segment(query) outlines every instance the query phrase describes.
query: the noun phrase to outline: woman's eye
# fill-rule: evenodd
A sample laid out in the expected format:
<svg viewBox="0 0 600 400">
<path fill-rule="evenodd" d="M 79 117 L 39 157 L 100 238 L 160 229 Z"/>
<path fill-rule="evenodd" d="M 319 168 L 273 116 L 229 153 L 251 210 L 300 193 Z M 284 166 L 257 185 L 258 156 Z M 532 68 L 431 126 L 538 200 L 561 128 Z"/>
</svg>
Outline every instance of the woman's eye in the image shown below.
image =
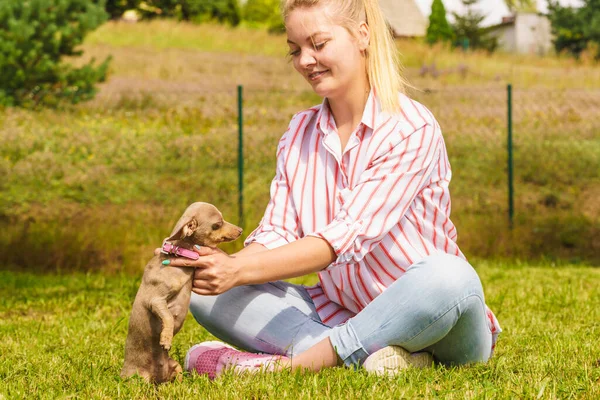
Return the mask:
<svg viewBox="0 0 600 400">
<path fill-rule="evenodd" d="M 300 50 L 290 50 L 289 55 L 292 56 L 296 56 L 300 54 Z"/>
<path fill-rule="evenodd" d="M 320 50 L 325 46 L 326 42 L 322 42 L 322 43 L 315 44 L 314 47 L 316 50 Z"/>
</svg>

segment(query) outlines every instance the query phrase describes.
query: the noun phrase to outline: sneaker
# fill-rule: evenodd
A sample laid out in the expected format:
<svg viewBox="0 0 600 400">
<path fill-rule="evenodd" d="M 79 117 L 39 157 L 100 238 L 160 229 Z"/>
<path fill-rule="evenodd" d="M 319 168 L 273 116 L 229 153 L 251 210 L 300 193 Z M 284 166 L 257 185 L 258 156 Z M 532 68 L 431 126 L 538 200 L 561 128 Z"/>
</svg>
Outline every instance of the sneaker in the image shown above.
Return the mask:
<svg viewBox="0 0 600 400">
<path fill-rule="evenodd" d="M 216 341 L 208 341 L 193 346 L 187 353 L 185 358 L 184 369 L 189 372 L 195 372 L 201 375 L 207 375 L 212 381 L 227 369 L 232 368 L 237 372 L 257 372 L 261 370 L 273 371 L 279 362 L 288 358 L 284 356 L 242 352 L 224 343 Z"/>
<path fill-rule="evenodd" d="M 398 346 L 387 346 L 373 353 L 364 361 L 363 366 L 367 371 L 382 375 L 386 374 L 393 375 L 404 369 L 411 367 L 423 368 L 432 366 L 433 362 L 433 357 L 430 353 L 424 352 L 411 353 Z"/>
</svg>

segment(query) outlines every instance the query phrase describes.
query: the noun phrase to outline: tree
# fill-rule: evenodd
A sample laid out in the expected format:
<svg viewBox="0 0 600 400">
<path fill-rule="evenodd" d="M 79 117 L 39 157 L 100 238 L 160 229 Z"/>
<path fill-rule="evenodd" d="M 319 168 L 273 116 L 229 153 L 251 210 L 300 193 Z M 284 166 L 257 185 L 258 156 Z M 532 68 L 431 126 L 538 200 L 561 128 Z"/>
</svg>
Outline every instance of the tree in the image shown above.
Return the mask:
<svg viewBox="0 0 600 400">
<path fill-rule="evenodd" d="M 429 19 L 429 24 L 426 35 L 426 39 L 429 44 L 433 44 L 437 42 L 452 42 L 454 39 L 454 33 L 447 20 L 446 15 L 446 11 L 442 0 L 433 0 L 431 12 Z"/>
<path fill-rule="evenodd" d="M 486 29 L 480 26 L 485 17 L 485 15 L 473 9 L 473 6 L 480 0 L 460 0 L 467 11 L 465 15 L 460 15 L 454 12 L 453 13 L 455 21 L 453 25 L 453 29 L 456 35 L 457 40 L 456 44 L 465 48 L 482 49 L 492 52 L 496 49 L 498 45 L 497 38 L 489 36 Z"/>
<path fill-rule="evenodd" d="M 76 68 L 69 64 L 60 61 L 65 56 L 79 56 L 83 52 L 76 49 L 83 41 L 86 34 L 93 30 L 106 20 L 108 16 L 104 9 L 104 0 L 94 2 L 87 0 L 1 0 L 0 8 L 0 104 L 7 105 L 34 106 L 40 104 L 55 105 L 64 100 L 74 103 L 92 98 L 96 91 L 95 84 L 105 80 L 110 57 L 96 67 L 93 59 L 82 67 Z"/>
<path fill-rule="evenodd" d="M 280 0 L 247 0 L 247 1 L 243 8 L 243 20 L 253 25 L 263 25 L 268 27 L 271 32 L 282 32 L 285 30 L 280 9 Z"/>
<path fill-rule="evenodd" d="M 557 52 L 567 51 L 577 57 L 591 44 L 600 44 L 600 0 L 583 0 L 583 5 L 579 8 L 563 7 L 556 1 L 549 0 L 548 5 L 548 16 L 550 20 L 554 37 L 554 47 Z M 600 49 L 596 55 L 596 59 L 600 59 Z"/>
</svg>

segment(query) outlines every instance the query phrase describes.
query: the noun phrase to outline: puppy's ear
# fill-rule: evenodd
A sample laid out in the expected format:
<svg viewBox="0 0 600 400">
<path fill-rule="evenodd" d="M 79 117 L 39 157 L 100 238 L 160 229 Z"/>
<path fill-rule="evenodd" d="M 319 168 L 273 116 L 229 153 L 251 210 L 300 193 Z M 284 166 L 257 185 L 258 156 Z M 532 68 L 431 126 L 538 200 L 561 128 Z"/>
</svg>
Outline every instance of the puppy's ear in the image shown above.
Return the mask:
<svg viewBox="0 0 600 400">
<path fill-rule="evenodd" d="M 198 221 L 194 218 L 188 219 L 190 220 L 181 219 L 173 230 L 170 236 L 167 240 L 180 240 L 192 235 L 198 226 Z"/>
</svg>

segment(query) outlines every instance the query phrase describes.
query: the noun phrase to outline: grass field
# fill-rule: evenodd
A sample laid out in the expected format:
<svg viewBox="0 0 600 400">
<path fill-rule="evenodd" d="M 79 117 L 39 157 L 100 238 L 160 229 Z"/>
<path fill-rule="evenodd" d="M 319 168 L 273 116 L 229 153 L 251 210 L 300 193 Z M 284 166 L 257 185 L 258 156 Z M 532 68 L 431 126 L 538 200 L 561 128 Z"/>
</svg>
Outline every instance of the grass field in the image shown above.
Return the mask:
<svg viewBox="0 0 600 400">
<path fill-rule="evenodd" d="M 130 309 L 140 278 L 127 275 L 111 276 L 96 274 L 46 275 L 0 272 L 0 382 L 0 399 L 41 398 L 47 399 L 68 398 L 110 399 L 115 398 L 165 398 L 239 399 L 288 398 L 295 399 L 326 398 L 343 399 L 368 398 L 539 398 L 543 399 L 566 398 L 595 399 L 600 397 L 600 277 L 600 269 L 569 266 L 475 262 L 486 292 L 486 301 L 496 313 L 503 327 L 494 357 L 488 364 L 454 368 L 437 367 L 425 370 L 410 370 L 394 378 L 376 378 L 361 371 L 338 368 L 315 374 L 292 374 L 287 372 L 240 378 L 228 375 L 211 384 L 206 378 L 186 375 L 182 381 L 155 388 L 138 380 L 122 381 L 119 377 Z M 180 362 L 189 347 L 199 341 L 212 338 L 189 316 L 180 334 L 176 336 L 171 354 Z M 303 282 L 314 281 L 312 276 Z"/>
</svg>

